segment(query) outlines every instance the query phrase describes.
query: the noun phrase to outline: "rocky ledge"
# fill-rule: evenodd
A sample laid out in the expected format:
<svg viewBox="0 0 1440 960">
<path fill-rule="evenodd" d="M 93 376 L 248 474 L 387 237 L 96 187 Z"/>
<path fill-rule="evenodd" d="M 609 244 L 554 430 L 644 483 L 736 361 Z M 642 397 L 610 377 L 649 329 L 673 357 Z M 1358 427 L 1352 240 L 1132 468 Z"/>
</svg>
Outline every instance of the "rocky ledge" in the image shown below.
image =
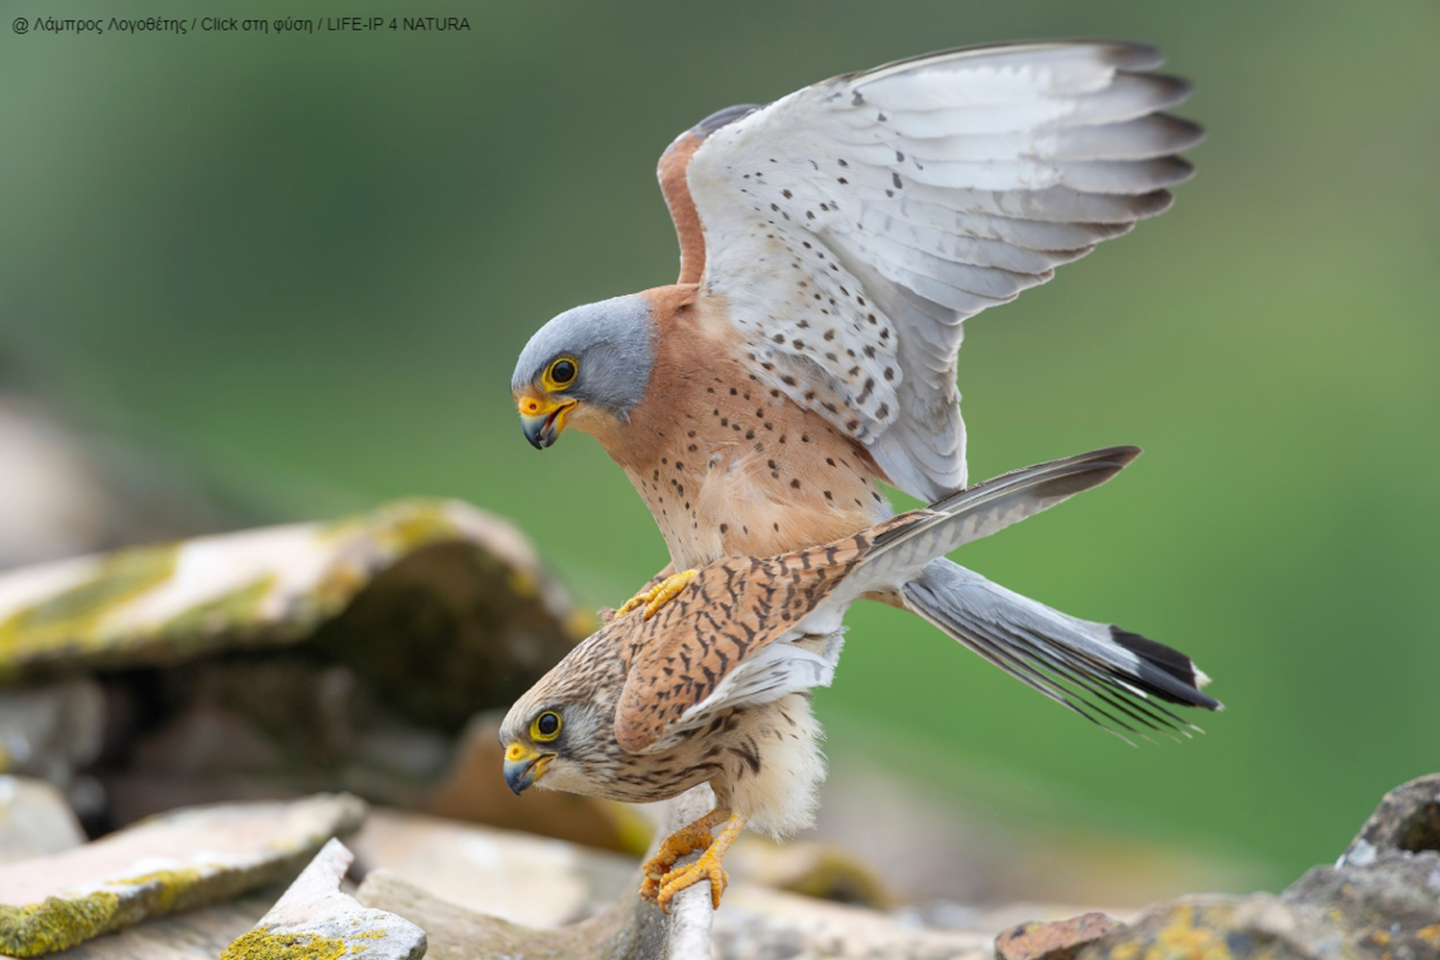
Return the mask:
<svg viewBox="0 0 1440 960">
<path fill-rule="evenodd" d="M 1440 956 L 1440 778 L 1433 773 L 1392 790 L 1336 863 L 1315 867 L 1280 894 L 1203 895 L 1157 904 L 1126 924 L 1102 913 L 996 929 L 993 914 L 976 913 L 970 929 L 938 929 L 915 923 L 913 915 L 826 902 L 737 882 L 718 912 L 711 912 L 704 889 L 687 892 L 668 916 L 638 901 L 636 860 L 551 839 L 396 811 L 365 812 L 360 802 L 346 796 L 179 811 L 94 842 L 0 866 L 0 945 L 11 956 L 53 955 L 79 960 L 165 957 L 169 960 L 373 957 L 381 958 L 673 958 L 710 957 L 761 960 L 811 956 L 924 960 L 1387 960 L 1429 960 Z M 682 820 L 709 802 L 702 789 L 677 801 L 669 817 Z M 273 885 L 305 868 L 287 889 Z M 328 835 L 349 832 L 348 848 Z"/>
</svg>

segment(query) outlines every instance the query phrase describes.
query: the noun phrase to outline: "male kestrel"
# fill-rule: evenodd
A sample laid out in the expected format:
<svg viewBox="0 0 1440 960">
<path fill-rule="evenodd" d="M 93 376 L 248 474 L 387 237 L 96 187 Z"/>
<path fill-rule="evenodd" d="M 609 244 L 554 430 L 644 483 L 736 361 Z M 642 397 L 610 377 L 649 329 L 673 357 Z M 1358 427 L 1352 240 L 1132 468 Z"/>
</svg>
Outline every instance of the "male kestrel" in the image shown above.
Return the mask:
<svg viewBox="0 0 1440 960">
<path fill-rule="evenodd" d="M 831 682 L 842 643 L 842 616 L 853 601 L 866 594 L 900 592 L 938 557 L 967 542 L 984 537 L 1110 478 L 1138 455 L 1138 447 L 1116 447 L 1015 471 L 829 543 L 763 559 L 742 556 L 704 564 L 682 593 L 649 618 L 639 610 L 615 617 L 572 651 L 513 706 L 501 726 L 507 784 L 518 794 L 533 785 L 628 802 L 667 800 L 702 782 L 710 782 L 716 797 L 715 810 L 670 836 L 647 865 L 641 895 L 665 908 L 678 891 L 708 878 L 716 907 L 726 882 L 720 858 L 746 824 L 779 837 L 810 824 L 824 767 L 807 691 Z M 1043 689 L 1066 684 L 1106 697 L 1095 678 L 1096 665 L 1017 636 L 1049 674 L 1033 673 Z M 1124 679 L 1141 698 L 1147 693 L 1185 704 L 1192 696 L 1193 675 L 1187 665 L 1170 662 L 1149 681 Z M 1138 708 L 1154 723 L 1182 723 L 1163 707 L 1140 700 Z M 697 850 L 705 851 L 697 863 L 673 870 L 675 860 Z M 1000 663 L 1012 656 L 1010 647 L 981 650 Z"/>
<path fill-rule="evenodd" d="M 965 483 L 964 433 L 954 376 L 963 320 L 1050 278 L 1054 269 L 1165 209 L 1192 168 L 1175 154 L 1200 140 L 1199 127 L 1160 112 L 1188 96 L 1184 81 L 1146 72 L 1161 62 L 1155 50 L 1133 44 L 1085 41 L 997 45 L 932 54 L 815 84 L 764 107 L 742 106 L 718 112 L 675 140 L 659 162 L 659 178 L 683 251 L 678 283 L 569 310 L 544 325 L 523 350 L 511 384 L 527 435 L 536 448 L 548 447 L 568 424 L 593 434 L 628 475 L 661 527 L 676 572 L 638 598 L 651 617 L 708 563 L 732 556 L 770 556 L 845 538 L 889 516 L 882 480 L 928 502 L 944 498 Z M 1215 709 L 1220 704 L 1197 689 L 1202 676 L 1184 654 L 1112 625 L 1081 620 L 1025 598 L 941 557 L 903 583 L 868 588 L 872 597 L 912 610 L 1025 683 L 1096 722 L 1115 727 L 1168 722 L 1147 710 L 1146 691 L 1173 702 Z M 1058 667 L 1084 681 L 1066 690 L 1045 679 Z"/>
</svg>

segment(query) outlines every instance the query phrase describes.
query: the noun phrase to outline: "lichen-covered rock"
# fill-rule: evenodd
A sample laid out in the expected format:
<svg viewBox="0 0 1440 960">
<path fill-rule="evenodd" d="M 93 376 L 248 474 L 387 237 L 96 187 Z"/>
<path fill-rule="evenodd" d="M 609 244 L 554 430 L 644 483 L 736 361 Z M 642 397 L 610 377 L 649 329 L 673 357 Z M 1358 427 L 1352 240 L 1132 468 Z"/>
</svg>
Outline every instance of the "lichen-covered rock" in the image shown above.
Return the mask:
<svg viewBox="0 0 1440 960">
<path fill-rule="evenodd" d="M 1123 924 L 1102 912 L 1089 912 L 1066 920 L 1058 921 L 1029 921 L 1009 928 L 995 938 L 995 955 L 998 960 L 1070 960 L 1078 954 L 1082 948 L 1110 933 L 1123 928 Z"/>
<path fill-rule="evenodd" d="M 421 928 L 391 913 L 362 906 L 338 888 L 354 856 L 340 841 L 332 839 L 326 844 L 283 895 L 252 930 L 235 939 L 221 954 L 221 960 L 333 960 L 360 953 L 368 960 L 416 960 L 426 954 L 426 934 Z"/>
<path fill-rule="evenodd" d="M 368 646 L 374 638 L 355 634 L 392 631 L 398 620 L 408 621 L 410 644 L 392 644 L 377 671 L 393 670 L 396 662 L 414 660 L 417 642 L 433 655 L 426 618 L 515 620 L 524 640 L 513 654 L 541 666 L 567 649 L 574 636 L 557 636 L 556 624 L 573 616 L 563 593 L 542 568 L 525 540 L 510 525 L 456 501 L 408 500 L 344 521 L 272 527 L 138 548 L 13 571 L 0 576 L 0 679 L 11 681 L 39 675 L 189 660 L 215 650 L 294 643 L 348 612 L 351 622 L 337 627 L 349 643 Z M 454 699 L 450 687 L 485 672 L 467 663 L 458 678 L 445 674 L 461 662 L 454 651 L 428 668 L 442 683 L 439 699 Z M 445 633 L 446 641 L 456 641 L 453 628 Z M 466 647 L 463 628 L 457 646 Z M 493 601 L 503 595 L 503 610 Z"/>
<path fill-rule="evenodd" d="M 566 960 L 716 957 L 728 960 L 778 960 L 800 956 L 910 960 L 989 960 L 994 932 L 926 929 L 904 917 L 779 892 L 736 880 L 728 887 L 720 911 L 712 911 L 708 885 L 701 884 L 681 893 L 667 915 L 637 897 L 641 876 L 635 862 L 553 841 L 439 823 L 408 814 L 375 815 L 353 842 L 369 870 L 356 896 L 360 902 L 401 915 L 427 930 L 432 960 Z M 714 801 L 707 786 L 682 795 L 670 808 L 667 827 L 671 829 L 706 812 Z"/>
<path fill-rule="evenodd" d="M 67 791 L 86 828 L 96 834 L 177 805 L 349 791 L 389 805 L 422 807 L 448 777 L 459 735 L 475 712 L 507 707 L 586 632 L 585 623 L 521 534 L 502 520 L 455 501 L 405 500 L 347 520 L 244 531 L 0 573 L 0 770 L 46 778 Z M 103 767 L 93 764 L 102 742 L 108 746 Z"/>
<path fill-rule="evenodd" d="M 1409 852 L 1440 851 L 1440 772 L 1419 777 L 1389 791 L 1352 841 L 1343 858 L 1345 863 L 1363 866 L 1380 852 L 1388 850 Z"/>
<path fill-rule="evenodd" d="M 639 899 L 639 865 L 556 841 L 513 836 L 503 845 L 495 845 L 496 837 L 473 836 L 469 844 L 471 873 L 484 862 L 495 876 L 455 886 L 455 864 L 468 858 L 464 850 L 432 848 L 428 859 L 419 862 L 395 855 L 405 847 L 403 832 L 374 848 L 372 864 L 396 863 L 420 884 L 382 868 L 370 870 L 356 896 L 359 902 L 404 916 L 428 931 L 431 958 L 451 960 L 523 960 L 527 958 L 606 960 L 651 960 L 710 956 L 712 917 L 708 884 L 699 884 L 677 895 L 667 914 Z M 668 821 L 671 830 L 696 819 L 714 806 L 711 788 L 701 784 L 670 803 Z M 610 874 L 599 881 L 610 888 L 603 895 L 595 889 L 597 874 Z M 422 876 L 414 869 L 428 861 L 433 871 Z M 451 847 L 465 847 L 466 841 L 452 834 Z M 525 918 L 526 924 L 496 914 L 502 912 Z M 621 865 L 624 874 L 611 871 Z"/>
<path fill-rule="evenodd" d="M 83 844 L 85 836 L 73 812 L 61 792 L 48 782 L 29 778 L 0 775 L 0 863 L 52 854 Z"/>
<path fill-rule="evenodd" d="M 159 917 L 85 942 L 55 955 L 54 960 L 215 960 L 232 941 L 252 928 L 284 891 L 284 884 L 263 887 L 229 900 Z"/>
<path fill-rule="evenodd" d="M 56 951 L 153 916 L 224 898 L 293 875 L 329 838 L 356 830 L 364 814 L 364 804 L 355 798 L 343 795 L 315 797 L 290 803 L 240 804 L 178 811 L 140 824 L 97 841 L 56 854 L 0 865 L 0 952 L 16 956 L 32 956 Z"/>
<path fill-rule="evenodd" d="M 1429 775 L 1390 791 L 1336 865 L 1314 867 L 1278 897 L 1271 895 L 1190 897 L 1152 909 L 1126 930 L 1104 938 L 1082 953 L 1081 960 L 1362 960 L 1435 960 L 1440 957 L 1440 792 L 1440 775 Z"/>
</svg>

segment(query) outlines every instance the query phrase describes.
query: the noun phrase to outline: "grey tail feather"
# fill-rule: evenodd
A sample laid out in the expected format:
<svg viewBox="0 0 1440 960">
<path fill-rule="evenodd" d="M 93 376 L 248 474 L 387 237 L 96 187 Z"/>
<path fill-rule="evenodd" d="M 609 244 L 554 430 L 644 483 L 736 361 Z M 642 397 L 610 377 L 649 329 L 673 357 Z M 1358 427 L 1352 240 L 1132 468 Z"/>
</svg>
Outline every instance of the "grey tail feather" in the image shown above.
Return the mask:
<svg viewBox="0 0 1440 960">
<path fill-rule="evenodd" d="M 1081 620 L 1008 590 L 942 557 L 930 563 L 919 577 L 902 588 L 906 605 L 956 640 L 1036 690 L 1128 741 L 1131 734 L 1148 740 L 1147 731 L 1188 736 L 1199 729 L 1157 701 L 1218 711 L 1224 706 L 1198 689 L 1208 680 L 1184 654 L 1152 640 L 1111 625 Z"/>
<path fill-rule="evenodd" d="M 862 565 L 864 572 L 851 577 L 851 589 L 860 593 L 886 583 L 896 588 L 921 572 L 928 563 L 968 542 L 983 538 L 1111 479 L 1142 452 L 1138 447 L 1117 445 L 1012 471 L 966 488 L 941 499 L 926 508 L 900 515 L 874 536 Z"/>
</svg>

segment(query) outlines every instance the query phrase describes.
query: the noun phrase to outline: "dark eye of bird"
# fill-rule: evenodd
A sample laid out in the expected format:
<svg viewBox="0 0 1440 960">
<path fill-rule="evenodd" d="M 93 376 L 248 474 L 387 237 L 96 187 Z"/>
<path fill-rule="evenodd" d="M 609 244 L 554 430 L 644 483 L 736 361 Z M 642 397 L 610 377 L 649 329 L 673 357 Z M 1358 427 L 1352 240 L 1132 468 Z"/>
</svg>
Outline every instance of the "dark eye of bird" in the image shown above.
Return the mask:
<svg viewBox="0 0 1440 960">
<path fill-rule="evenodd" d="M 562 359 L 555 362 L 552 366 L 550 372 L 551 379 L 558 384 L 570 383 L 576 376 L 576 365 L 568 359 Z"/>
<path fill-rule="evenodd" d="M 548 712 L 541 715 L 537 721 L 537 728 L 540 733 L 545 736 L 550 736 L 558 732 L 560 721 L 558 715 L 552 712 Z"/>
</svg>

